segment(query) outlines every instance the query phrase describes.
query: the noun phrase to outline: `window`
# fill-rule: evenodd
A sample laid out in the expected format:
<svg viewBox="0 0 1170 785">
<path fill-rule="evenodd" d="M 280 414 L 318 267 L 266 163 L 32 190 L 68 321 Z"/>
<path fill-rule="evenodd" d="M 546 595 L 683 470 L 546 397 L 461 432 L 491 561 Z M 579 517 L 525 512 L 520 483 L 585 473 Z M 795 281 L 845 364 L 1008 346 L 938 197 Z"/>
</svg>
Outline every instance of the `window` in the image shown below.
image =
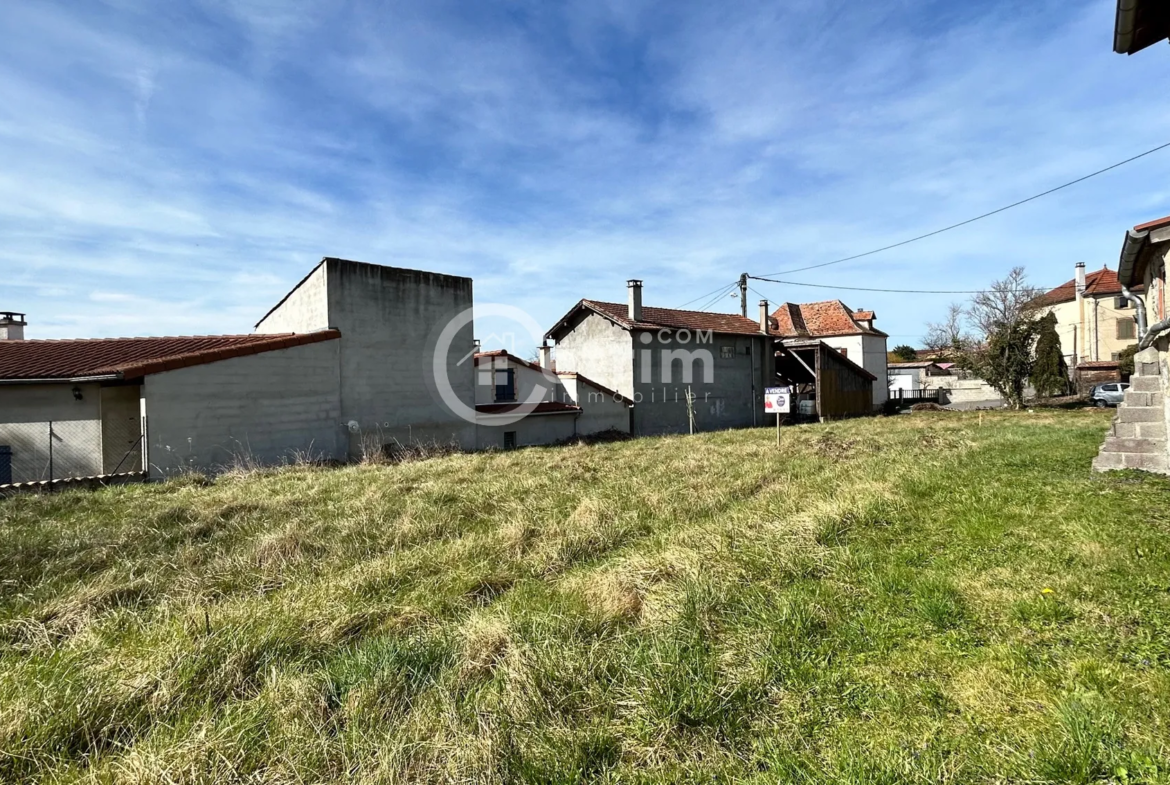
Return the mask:
<svg viewBox="0 0 1170 785">
<path fill-rule="evenodd" d="M 1112 352 L 1111 355 L 1111 360 L 1114 361 L 1119 361 L 1120 357 L 1120 353 L 1118 352 Z"/>
<path fill-rule="evenodd" d="M 1115 310 L 1121 310 L 1126 309 L 1130 307 L 1130 303 L 1129 299 L 1123 296 L 1118 296 L 1115 300 Z"/>
<path fill-rule="evenodd" d="M 846 348 L 840 348 L 836 350 L 842 355 L 842 356 L 847 358 L 848 357 L 848 353 Z"/>
<path fill-rule="evenodd" d="M 1135 322 L 1131 319 L 1118 319 L 1116 323 L 1117 338 L 1123 340 L 1130 340 L 1136 338 Z"/>
<path fill-rule="evenodd" d="M 514 431 L 506 431 L 504 434 L 504 449 L 507 450 L 515 449 L 517 440 L 516 437 L 518 432 Z"/>
<path fill-rule="evenodd" d="M 501 402 L 516 401 L 515 378 L 515 369 L 509 368 L 507 369 L 497 369 L 495 372 L 495 402 Z"/>
</svg>

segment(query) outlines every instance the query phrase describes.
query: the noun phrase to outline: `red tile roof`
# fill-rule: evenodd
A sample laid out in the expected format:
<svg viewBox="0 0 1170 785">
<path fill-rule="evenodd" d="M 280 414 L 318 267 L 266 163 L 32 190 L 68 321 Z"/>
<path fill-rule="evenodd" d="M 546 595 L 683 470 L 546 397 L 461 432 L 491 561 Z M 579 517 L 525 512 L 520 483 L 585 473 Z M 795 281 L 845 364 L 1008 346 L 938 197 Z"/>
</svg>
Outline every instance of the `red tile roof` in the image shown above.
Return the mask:
<svg viewBox="0 0 1170 785">
<path fill-rule="evenodd" d="M 595 301 L 583 299 L 567 313 L 547 335 L 552 337 L 559 327 L 565 324 L 571 315 L 583 308 L 597 313 L 627 329 L 657 330 L 666 329 L 675 330 L 710 331 L 721 334 L 762 335 L 759 325 L 756 321 L 737 315 L 652 307 L 642 307 L 642 320 L 636 323 L 628 318 L 628 306 L 624 304 Z"/>
<path fill-rule="evenodd" d="M 110 376 L 127 379 L 247 355 L 339 338 L 341 333 L 335 329 L 303 334 L 273 334 L 50 340 L 0 341 L 0 380 L 27 380 L 31 379 L 66 380 L 78 378 Z"/>
<path fill-rule="evenodd" d="M 560 402 L 550 402 L 546 401 L 537 404 L 528 414 L 548 414 L 577 413 L 581 412 L 581 407 Z M 509 414 L 527 404 L 521 403 L 494 403 L 492 404 L 476 404 L 476 412 L 482 414 Z"/>
<path fill-rule="evenodd" d="M 504 350 L 493 350 L 484 352 L 477 352 L 474 356 L 475 364 L 479 366 L 481 360 L 487 358 L 505 357 L 516 364 L 527 367 L 539 373 L 544 373 L 544 369 L 537 364 L 522 359 Z"/>
<path fill-rule="evenodd" d="M 775 321 L 772 333 L 785 338 L 815 338 L 845 335 L 864 334 L 886 336 L 886 334 L 875 328 L 868 328 L 859 323 L 859 319 L 874 319 L 873 311 L 860 311 L 855 313 L 839 300 L 831 300 L 807 304 L 784 303 L 773 312 L 772 317 Z"/>
<path fill-rule="evenodd" d="M 1165 217 L 1146 222 L 1135 226 L 1133 230 L 1140 232 L 1160 228 L 1163 226 L 1170 225 L 1170 216 Z"/>
<path fill-rule="evenodd" d="M 1121 285 L 1116 272 L 1104 266 L 1103 269 L 1086 274 L 1085 297 L 1099 297 L 1112 296 L 1121 294 Z M 1065 302 L 1074 301 L 1076 296 L 1076 280 L 1074 278 L 1049 291 L 1040 297 L 1040 303 L 1047 305 L 1053 305 Z M 1144 287 L 1136 286 L 1131 291 L 1142 291 Z"/>
</svg>

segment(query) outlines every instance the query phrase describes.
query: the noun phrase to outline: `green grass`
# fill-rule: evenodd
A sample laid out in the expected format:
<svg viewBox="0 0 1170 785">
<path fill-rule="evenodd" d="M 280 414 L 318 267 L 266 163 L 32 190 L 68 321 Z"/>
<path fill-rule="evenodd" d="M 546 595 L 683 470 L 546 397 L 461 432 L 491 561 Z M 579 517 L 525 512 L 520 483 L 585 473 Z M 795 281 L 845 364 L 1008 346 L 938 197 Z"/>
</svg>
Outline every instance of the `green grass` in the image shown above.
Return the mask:
<svg viewBox="0 0 1170 785">
<path fill-rule="evenodd" d="M 1170 481 L 1133 474 L 1093 475 L 1089 469 L 1110 414 L 1040 411 L 1033 414 L 925 414 L 786 429 L 780 450 L 770 429 L 452 457 L 389 466 L 300 468 L 0 501 L 0 782 L 240 782 L 257 783 L 380 782 L 1170 782 Z"/>
</svg>

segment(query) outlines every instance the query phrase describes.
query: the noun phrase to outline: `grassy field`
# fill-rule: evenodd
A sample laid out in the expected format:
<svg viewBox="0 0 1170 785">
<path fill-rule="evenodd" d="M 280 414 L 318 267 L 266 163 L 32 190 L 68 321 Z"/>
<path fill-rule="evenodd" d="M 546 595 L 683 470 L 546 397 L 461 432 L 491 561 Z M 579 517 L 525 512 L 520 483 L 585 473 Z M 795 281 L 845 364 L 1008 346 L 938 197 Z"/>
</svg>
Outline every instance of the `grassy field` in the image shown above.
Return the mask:
<svg viewBox="0 0 1170 785">
<path fill-rule="evenodd" d="M 450 457 L 393 466 L 307 468 L 0 500 L 0 782 L 827 782 L 1170 782 L 1170 481 L 1133 474 L 1094 476 L 1088 471 L 1110 413 L 1039 411 L 1033 414 L 921 414 L 787 429 L 780 450 L 770 429 Z"/>
</svg>

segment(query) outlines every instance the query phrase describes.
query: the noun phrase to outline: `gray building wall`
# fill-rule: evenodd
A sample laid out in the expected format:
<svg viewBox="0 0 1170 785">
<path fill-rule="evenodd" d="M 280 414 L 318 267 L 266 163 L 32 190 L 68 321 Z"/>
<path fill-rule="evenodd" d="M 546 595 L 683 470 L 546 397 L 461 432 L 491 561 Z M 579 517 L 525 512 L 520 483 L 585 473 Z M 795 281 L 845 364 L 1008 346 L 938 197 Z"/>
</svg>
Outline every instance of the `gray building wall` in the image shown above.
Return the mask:
<svg viewBox="0 0 1170 785">
<path fill-rule="evenodd" d="M 516 447 L 547 445 L 572 438 L 576 433 L 577 414 L 573 413 L 557 413 L 553 414 L 529 415 L 518 421 L 504 425 L 494 425 L 492 416 L 480 416 L 478 431 L 478 449 L 504 448 L 505 433 L 511 431 L 516 433 Z"/>
<path fill-rule="evenodd" d="M 599 383 L 628 396 L 633 396 L 634 380 L 632 359 L 634 347 L 632 334 L 605 318 L 594 313 L 589 314 L 576 317 L 577 321 L 556 343 L 556 366 L 558 370 L 580 372 Z"/>
<path fill-rule="evenodd" d="M 103 386 L 100 391 L 101 411 L 102 474 L 135 472 L 143 470 L 141 434 L 141 385 Z"/>
<path fill-rule="evenodd" d="M 704 382 L 703 362 L 684 363 L 694 369 L 690 385 L 694 403 L 697 430 L 716 430 L 762 424 L 762 388 L 769 382 L 765 368 L 770 368 L 765 355 L 766 337 L 713 334 L 709 343 L 703 343 L 701 334 L 651 331 L 627 331 L 601 316 L 591 313 L 579 317 L 556 343 L 557 369 L 578 372 L 634 400 L 631 432 L 637 435 L 686 432 L 689 428 L 686 399 L 687 383 L 683 375 L 683 362 L 674 358 L 669 382 L 663 364 L 665 351 L 704 352 L 712 364 L 712 382 Z"/>
<path fill-rule="evenodd" d="M 443 360 L 454 395 L 472 414 L 465 420 L 445 405 L 434 387 L 432 361 L 440 330 L 456 315 L 472 307 L 472 279 L 328 258 L 256 326 L 258 332 L 304 332 L 331 327 L 341 330 L 339 363 L 342 419 L 358 423 L 359 431 L 346 436 L 346 454 L 355 459 L 372 445 L 426 441 L 455 442 L 470 449 L 476 442 L 474 410 L 473 324 L 469 322 L 458 330 Z"/>
<path fill-rule="evenodd" d="M 255 332 L 263 334 L 313 332 L 331 328 L 328 297 L 327 278 L 327 266 L 323 261 L 303 280 L 271 311 L 256 326 Z"/>
<path fill-rule="evenodd" d="M 762 395 L 765 381 L 763 356 L 766 337 L 714 334 L 709 343 L 701 343 L 699 334 L 691 333 L 690 340 L 680 341 L 675 333 L 663 341 L 656 332 L 635 331 L 633 369 L 635 381 L 632 395 L 625 393 L 634 400 L 632 433 L 639 435 L 688 432 L 689 426 L 686 398 L 688 383 L 682 374 L 683 362 L 671 359 L 672 370 L 667 379 L 665 351 L 705 351 L 712 358 L 713 366 L 710 382 L 704 381 L 703 364 L 695 361 L 689 388 L 694 397 L 695 427 L 698 432 L 752 426 L 763 422 Z M 594 376 L 589 370 L 581 369 L 588 376 Z M 650 335 L 649 343 L 642 338 Z"/>
<path fill-rule="evenodd" d="M 577 421 L 577 434 L 586 435 L 612 430 L 628 433 L 630 429 L 631 415 L 631 408 L 621 400 L 614 400 L 612 394 L 601 391 L 592 385 L 577 378 L 564 378 L 562 381 L 566 396 L 583 409 Z"/>
<path fill-rule="evenodd" d="M 144 386 L 149 446 L 148 459 L 152 476 L 172 474 L 185 469 L 216 470 L 240 461 L 274 465 L 291 460 L 299 451 L 320 459 L 345 457 L 338 374 L 340 340 L 330 340 L 149 375 Z"/>
<path fill-rule="evenodd" d="M 96 383 L 59 383 L 55 384 L 0 385 L 0 443 L 12 449 L 12 482 L 26 482 L 50 479 L 49 428 L 52 421 L 53 439 L 52 478 L 102 475 L 101 403 L 101 387 Z M 73 392 L 75 386 L 81 392 L 81 400 L 76 399 Z"/>
</svg>

